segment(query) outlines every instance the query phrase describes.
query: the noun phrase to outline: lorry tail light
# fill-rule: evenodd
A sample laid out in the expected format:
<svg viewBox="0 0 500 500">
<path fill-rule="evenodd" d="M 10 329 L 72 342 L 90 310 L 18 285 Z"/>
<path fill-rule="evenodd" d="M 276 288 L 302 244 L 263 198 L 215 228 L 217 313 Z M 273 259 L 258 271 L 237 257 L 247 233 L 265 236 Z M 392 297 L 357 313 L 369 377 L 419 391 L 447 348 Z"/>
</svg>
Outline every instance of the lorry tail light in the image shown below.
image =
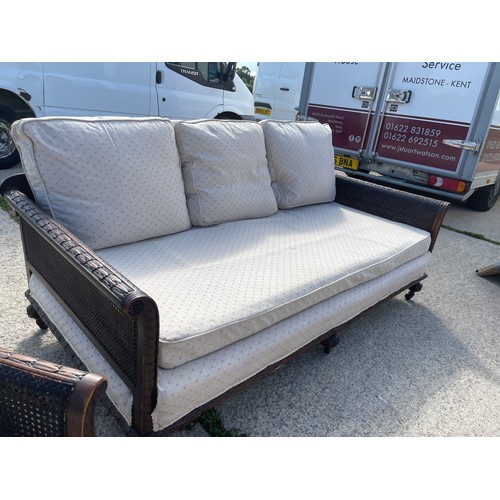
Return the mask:
<svg viewBox="0 0 500 500">
<path fill-rule="evenodd" d="M 428 179 L 428 186 L 435 187 L 443 190 L 450 191 L 460 193 L 464 193 L 467 187 L 467 183 L 460 180 L 443 177 L 432 175 L 430 175 Z"/>
</svg>

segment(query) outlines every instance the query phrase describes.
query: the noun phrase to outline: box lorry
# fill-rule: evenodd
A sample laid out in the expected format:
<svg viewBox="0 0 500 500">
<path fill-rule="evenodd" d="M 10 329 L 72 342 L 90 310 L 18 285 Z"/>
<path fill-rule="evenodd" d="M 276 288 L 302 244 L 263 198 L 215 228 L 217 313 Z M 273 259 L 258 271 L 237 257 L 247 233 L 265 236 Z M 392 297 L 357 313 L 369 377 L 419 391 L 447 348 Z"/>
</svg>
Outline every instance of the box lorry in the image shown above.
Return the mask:
<svg viewBox="0 0 500 500">
<path fill-rule="evenodd" d="M 500 63 L 475 62 L 319 62 L 306 64 L 299 106 L 299 118 L 316 120 L 329 124 L 332 129 L 336 168 L 352 176 L 465 203 L 471 208 L 482 211 L 491 209 L 500 196 Z"/>
<path fill-rule="evenodd" d="M 177 119 L 219 118 L 236 119 L 254 119 L 253 96 L 236 72 L 236 62 L 58 62 L 14 63 L 0 63 L 0 169 L 12 167 L 20 160 L 10 134 L 11 123 L 23 117 L 112 115 L 135 116 L 160 116 Z"/>
<path fill-rule="evenodd" d="M 256 119 L 294 120 L 298 110 L 305 67 L 305 62 L 258 62 L 256 74 L 253 86 L 253 93 Z"/>
</svg>

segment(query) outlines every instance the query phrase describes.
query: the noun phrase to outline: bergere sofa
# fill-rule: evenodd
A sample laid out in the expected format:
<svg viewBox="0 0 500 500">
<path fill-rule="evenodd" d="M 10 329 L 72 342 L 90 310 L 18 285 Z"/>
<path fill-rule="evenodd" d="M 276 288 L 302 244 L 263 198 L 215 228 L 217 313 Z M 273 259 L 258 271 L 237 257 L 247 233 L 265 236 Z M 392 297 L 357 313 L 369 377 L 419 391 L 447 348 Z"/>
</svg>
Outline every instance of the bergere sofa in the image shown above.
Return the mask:
<svg viewBox="0 0 500 500">
<path fill-rule="evenodd" d="M 77 355 L 86 369 L 107 377 L 107 395 L 131 433 L 141 435 L 166 434 L 183 425 L 254 380 L 274 371 L 300 352 L 318 345 L 327 351 L 338 342 L 337 329 L 380 302 L 409 288 L 408 299 L 420 288 L 448 203 L 337 175 L 334 170 L 331 128 L 316 122 L 202 120 L 173 122 L 163 118 L 57 117 L 19 120 L 12 125 L 12 135 L 20 152 L 25 174 L 5 181 L 0 191 L 20 216 L 29 290 L 30 311 L 44 328 L 47 324 L 60 340 Z"/>
</svg>

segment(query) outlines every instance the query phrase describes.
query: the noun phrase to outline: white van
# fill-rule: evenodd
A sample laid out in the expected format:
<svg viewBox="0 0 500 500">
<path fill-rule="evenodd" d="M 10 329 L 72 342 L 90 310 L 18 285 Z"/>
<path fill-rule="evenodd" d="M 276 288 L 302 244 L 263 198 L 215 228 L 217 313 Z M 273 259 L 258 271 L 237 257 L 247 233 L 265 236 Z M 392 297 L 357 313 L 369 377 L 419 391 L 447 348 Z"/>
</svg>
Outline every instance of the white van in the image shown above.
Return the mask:
<svg viewBox="0 0 500 500">
<path fill-rule="evenodd" d="M 10 135 L 10 125 L 16 120 L 24 117 L 120 115 L 127 116 L 160 116 L 177 119 L 219 118 L 236 119 L 255 119 L 253 113 L 253 96 L 236 72 L 236 63 L 212 62 L 88 62 L 68 63 L 39 62 L 35 63 L 0 63 L 0 169 L 8 168 L 19 162 L 19 156 Z"/>
<path fill-rule="evenodd" d="M 294 120 L 299 104 L 305 67 L 305 62 L 259 62 L 258 65 L 253 87 L 255 117 L 258 119 Z"/>
</svg>

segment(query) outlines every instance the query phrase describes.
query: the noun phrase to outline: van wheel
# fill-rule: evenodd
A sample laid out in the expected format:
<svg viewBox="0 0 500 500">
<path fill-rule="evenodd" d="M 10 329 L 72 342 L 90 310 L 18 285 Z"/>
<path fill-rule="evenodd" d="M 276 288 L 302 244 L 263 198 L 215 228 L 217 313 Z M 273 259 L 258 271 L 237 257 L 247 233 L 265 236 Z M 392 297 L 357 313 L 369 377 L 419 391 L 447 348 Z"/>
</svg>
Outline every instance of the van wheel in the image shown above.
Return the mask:
<svg viewBox="0 0 500 500">
<path fill-rule="evenodd" d="M 215 119 L 237 120 L 241 120 L 242 119 L 241 116 L 238 115 L 234 113 L 228 112 L 223 112 L 215 117 Z"/>
<path fill-rule="evenodd" d="M 500 175 L 499 175 L 494 185 L 481 188 L 476 190 L 465 202 L 468 207 L 475 210 L 484 212 L 490 210 L 495 204 L 500 196 Z"/>
<path fill-rule="evenodd" d="M 12 139 L 10 131 L 12 123 L 19 118 L 11 109 L 1 106 L 0 107 L 0 169 L 7 169 L 19 163 L 19 154 Z"/>
</svg>

